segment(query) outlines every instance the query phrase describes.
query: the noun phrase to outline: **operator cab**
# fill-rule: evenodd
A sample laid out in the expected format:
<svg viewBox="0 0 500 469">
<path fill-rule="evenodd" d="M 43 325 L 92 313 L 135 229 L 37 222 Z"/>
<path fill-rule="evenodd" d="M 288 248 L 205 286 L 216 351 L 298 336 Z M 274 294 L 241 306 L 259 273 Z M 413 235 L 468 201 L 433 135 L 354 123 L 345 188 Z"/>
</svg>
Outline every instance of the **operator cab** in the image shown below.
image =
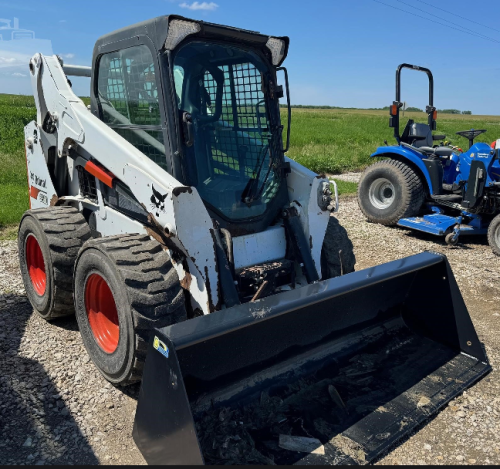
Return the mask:
<svg viewBox="0 0 500 469">
<path fill-rule="evenodd" d="M 223 227 L 236 232 L 258 232 L 264 230 L 274 221 L 288 201 L 286 176 L 290 166 L 284 161 L 283 128 L 280 121 L 279 100 L 284 95 L 283 88 L 277 84 L 277 70 L 286 70 L 279 67 L 286 57 L 289 39 L 264 36 L 260 33 L 190 20 L 176 16 L 164 16 L 116 31 L 100 38 L 94 47 L 91 110 L 109 126 L 184 185 L 196 188 L 212 217 Z M 288 119 L 287 143 L 291 124 Z"/>
</svg>

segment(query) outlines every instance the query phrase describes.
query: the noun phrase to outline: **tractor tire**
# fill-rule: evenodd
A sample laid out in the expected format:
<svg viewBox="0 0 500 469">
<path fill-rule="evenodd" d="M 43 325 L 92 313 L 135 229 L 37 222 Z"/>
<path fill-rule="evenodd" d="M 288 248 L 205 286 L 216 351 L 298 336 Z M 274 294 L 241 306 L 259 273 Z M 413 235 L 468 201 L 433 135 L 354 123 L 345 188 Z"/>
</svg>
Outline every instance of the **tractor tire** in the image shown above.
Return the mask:
<svg viewBox="0 0 500 469">
<path fill-rule="evenodd" d="M 488 242 L 492 250 L 495 255 L 500 256 L 500 215 L 497 215 L 490 223 L 487 234 Z"/>
<path fill-rule="evenodd" d="M 336 277 L 353 272 L 356 261 L 352 243 L 345 229 L 334 216 L 331 216 L 328 223 L 323 243 L 321 255 L 321 261 L 322 279 L 327 279 Z"/>
<path fill-rule="evenodd" d="M 70 315 L 74 313 L 73 293 L 73 269 L 76 258 L 81 247 L 91 236 L 90 229 L 84 217 L 76 208 L 62 206 L 30 210 L 26 211 L 20 223 L 18 234 L 18 245 L 21 275 L 24 283 L 26 294 L 33 307 L 43 319 L 48 320 Z"/>
<path fill-rule="evenodd" d="M 163 250 L 160 244 L 145 235 L 133 235 L 127 234 L 90 240 L 81 249 L 75 264 L 74 289 L 76 315 L 83 342 L 89 355 L 103 376 L 113 384 L 125 386 L 141 380 L 147 351 L 150 331 L 154 328 L 167 326 L 187 319 L 184 293 L 176 271 L 167 252 Z"/>
<path fill-rule="evenodd" d="M 403 162 L 391 159 L 377 162 L 366 169 L 362 175 L 358 189 L 358 203 L 361 210 L 369 221 L 385 225 L 395 225 L 402 218 L 410 217 L 418 215 L 425 200 L 425 193 L 423 184 L 418 174 L 409 166 Z"/>
</svg>

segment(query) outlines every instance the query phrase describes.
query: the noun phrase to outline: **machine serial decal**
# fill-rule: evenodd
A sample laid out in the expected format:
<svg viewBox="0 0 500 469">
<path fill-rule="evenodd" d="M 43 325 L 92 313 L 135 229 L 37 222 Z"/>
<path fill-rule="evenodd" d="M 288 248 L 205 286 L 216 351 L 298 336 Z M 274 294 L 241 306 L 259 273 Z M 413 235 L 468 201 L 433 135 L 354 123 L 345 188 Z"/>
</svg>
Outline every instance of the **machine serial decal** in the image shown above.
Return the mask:
<svg viewBox="0 0 500 469">
<path fill-rule="evenodd" d="M 165 344 L 165 343 L 159 340 L 157 336 L 155 336 L 153 344 L 154 348 L 163 355 L 167 358 L 169 357 L 169 349 Z"/>
<path fill-rule="evenodd" d="M 45 205 L 47 205 L 49 204 L 47 194 L 44 192 L 40 192 L 38 199 L 39 201 Z"/>
<path fill-rule="evenodd" d="M 168 194 L 161 195 L 157 190 L 156 191 L 154 187 L 152 184 L 152 188 L 153 194 L 150 199 L 153 205 L 152 204 L 153 209 L 156 209 L 156 214 L 157 218 L 159 216 L 159 212 L 161 212 L 165 213 L 165 199 Z"/>
</svg>

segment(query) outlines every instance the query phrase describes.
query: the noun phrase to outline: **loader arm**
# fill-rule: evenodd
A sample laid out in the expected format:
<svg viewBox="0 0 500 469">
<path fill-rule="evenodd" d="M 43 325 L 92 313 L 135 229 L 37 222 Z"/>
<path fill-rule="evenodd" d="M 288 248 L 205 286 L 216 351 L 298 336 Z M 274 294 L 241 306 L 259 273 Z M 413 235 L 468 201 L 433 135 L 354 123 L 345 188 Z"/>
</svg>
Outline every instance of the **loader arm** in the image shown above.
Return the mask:
<svg viewBox="0 0 500 469">
<path fill-rule="evenodd" d="M 40 134 L 46 134 L 47 139 L 54 138 L 57 158 L 67 157 L 70 181 L 76 179 L 76 166 L 91 166 L 96 163 L 111 173 L 111 177 L 126 184 L 138 201 L 148 211 L 154 230 L 160 230 L 159 236 L 168 239 L 169 250 L 176 250 L 171 259 L 184 259 L 176 266 L 182 280 L 188 274 L 197 281 L 190 281 L 190 291 L 197 307 L 206 313 L 212 311 L 219 302 L 218 291 L 218 281 L 212 221 L 196 189 L 182 184 L 91 113 L 80 98 L 74 94 L 58 59 L 37 54 L 30 61 L 31 78 L 37 109 L 36 137 L 27 134 L 27 152 L 28 164 L 31 169 L 30 156 L 40 150 L 44 155 L 43 161 L 47 162 L 47 156 L 41 147 L 43 139 Z M 153 189 L 164 197 L 164 206 L 158 211 L 151 209 L 151 198 L 154 194 Z M 40 179 L 51 180 L 47 167 L 43 168 L 38 157 L 37 163 Z M 98 218 L 105 218 L 112 209 L 99 202 Z M 192 219 L 197 220 L 196 229 L 192 229 Z M 144 232 L 150 232 L 151 227 L 142 227 Z M 49 199 L 61 194 L 48 194 Z M 189 267 L 184 269 L 182 262 Z"/>
</svg>

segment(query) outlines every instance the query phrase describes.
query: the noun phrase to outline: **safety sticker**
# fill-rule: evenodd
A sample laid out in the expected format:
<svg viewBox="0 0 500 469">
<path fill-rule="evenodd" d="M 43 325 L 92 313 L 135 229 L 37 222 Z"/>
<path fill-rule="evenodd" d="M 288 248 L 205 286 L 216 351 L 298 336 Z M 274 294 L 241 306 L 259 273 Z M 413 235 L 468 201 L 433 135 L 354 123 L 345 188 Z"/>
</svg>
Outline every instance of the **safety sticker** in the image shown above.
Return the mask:
<svg viewBox="0 0 500 469">
<path fill-rule="evenodd" d="M 154 348 L 167 358 L 169 357 L 169 349 L 164 342 L 161 341 L 155 336 L 153 344 Z"/>
</svg>

